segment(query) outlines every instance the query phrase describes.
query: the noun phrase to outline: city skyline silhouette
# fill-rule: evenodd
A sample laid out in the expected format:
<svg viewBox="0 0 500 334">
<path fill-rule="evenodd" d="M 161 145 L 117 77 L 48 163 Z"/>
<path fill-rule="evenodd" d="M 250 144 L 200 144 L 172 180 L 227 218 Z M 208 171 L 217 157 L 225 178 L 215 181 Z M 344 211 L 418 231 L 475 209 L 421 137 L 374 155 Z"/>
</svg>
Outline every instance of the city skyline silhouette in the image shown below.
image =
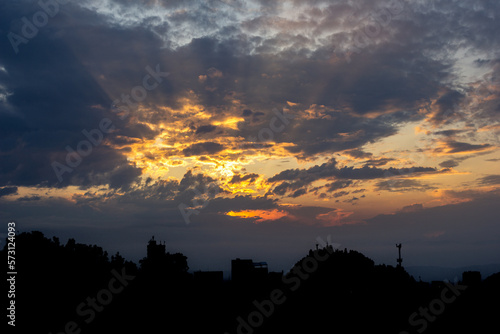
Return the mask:
<svg viewBox="0 0 500 334">
<path fill-rule="evenodd" d="M 464 272 L 460 279 L 424 282 L 409 275 L 402 266 L 378 265 L 358 251 L 345 249 L 335 249 L 330 244 L 308 250 L 288 272 L 270 272 L 265 262 L 255 262 L 250 259 L 233 259 L 231 280 L 223 279 L 222 271 L 188 273 L 189 261 L 182 253 L 169 253 L 167 244 L 152 238 L 144 244 L 145 256 L 138 265 L 125 259 L 118 253 L 111 256 L 99 246 L 82 244 L 71 238 L 63 245 L 57 237 L 47 238 L 40 231 L 17 234 L 18 263 L 17 290 L 17 317 L 29 316 L 32 322 L 18 322 L 18 328 L 53 333 L 76 331 L 97 333 L 130 329 L 145 330 L 159 328 L 202 330 L 209 333 L 274 333 L 281 330 L 297 330 L 301 332 L 319 330 L 330 324 L 340 332 L 348 333 L 383 329 L 388 333 L 442 333 L 443 329 L 486 328 L 494 323 L 494 311 L 499 307 L 486 301 L 500 294 L 500 272 L 485 278 L 477 271 Z M 464 311 L 468 314 L 467 321 L 463 321 Z"/>
</svg>

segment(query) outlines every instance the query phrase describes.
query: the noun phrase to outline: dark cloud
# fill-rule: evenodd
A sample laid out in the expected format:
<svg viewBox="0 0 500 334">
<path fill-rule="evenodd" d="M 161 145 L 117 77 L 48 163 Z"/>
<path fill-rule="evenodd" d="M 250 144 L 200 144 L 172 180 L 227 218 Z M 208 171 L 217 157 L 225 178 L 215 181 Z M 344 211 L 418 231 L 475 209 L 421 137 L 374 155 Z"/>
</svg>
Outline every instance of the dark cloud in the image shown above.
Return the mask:
<svg viewBox="0 0 500 334">
<path fill-rule="evenodd" d="M 478 179 L 479 184 L 484 185 L 500 185 L 500 175 L 489 175 Z"/>
<path fill-rule="evenodd" d="M 197 143 L 190 146 L 182 151 L 183 154 L 187 157 L 199 155 L 212 155 L 220 152 L 224 150 L 224 146 L 218 143 L 212 142 L 205 142 L 203 143 Z"/>
<path fill-rule="evenodd" d="M 445 152 L 451 154 L 469 152 L 478 152 L 483 151 L 492 147 L 492 145 L 488 144 L 471 144 L 463 142 L 449 141 L 447 142 L 446 143 L 446 148 Z"/>
<path fill-rule="evenodd" d="M 442 162 L 438 165 L 444 168 L 450 168 L 457 167 L 460 163 L 459 161 L 455 160 L 447 160 Z"/>
<path fill-rule="evenodd" d="M 422 211 L 424 208 L 423 204 L 411 204 L 413 205 L 406 206 L 402 208 L 400 212 L 407 213 Z"/>
<path fill-rule="evenodd" d="M 0 42 L 0 64 L 5 68 L 4 72 L 0 71 L 0 86 L 4 87 L 11 93 L 0 106 L 0 124 L 8 126 L 10 131 L 3 132 L 0 141 L 0 149 L 3 155 L 0 171 L 0 184 L 6 185 L 10 183 L 21 186 L 32 186 L 41 185 L 57 187 L 70 185 L 85 186 L 110 183 L 110 179 L 106 175 L 111 176 L 118 165 L 129 165 L 126 159 L 120 152 L 110 149 L 109 144 L 96 145 L 89 156 L 85 157 L 79 166 L 63 177 L 64 181 L 60 183 L 51 165 L 55 161 L 65 164 L 67 145 L 75 150 L 80 142 L 87 139 L 81 131 L 98 129 L 102 119 L 109 118 L 116 120 L 115 126 L 124 126 L 107 109 L 111 104 L 112 99 L 95 79 L 88 67 L 83 66 L 78 54 L 68 44 L 64 33 L 59 33 L 67 29 L 77 32 L 70 16 L 60 12 L 33 38 L 26 44 L 21 44 L 19 53 L 15 54 L 7 37 Z M 22 1 L 16 6 L 2 6 L 0 30 L 19 32 L 18 20 L 23 16 L 41 10 L 36 3 Z M 129 134 L 142 139 L 150 137 L 144 126 L 135 125 Z M 71 12 L 78 12 L 78 8 L 70 5 L 64 8 Z M 84 15 L 91 22 L 95 21 L 95 17 L 88 12 Z M 107 134 L 105 140 L 110 140 L 115 134 Z M 80 38 L 81 34 L 77 33 L 73 37 Z"/>
<path fill-rule="evenodd" d="M 327 109 L 317 111 L 324 116 L 311 119 L 302 120 L 296 123 L 292 120 L 293 127 L 287 130 L 283 136 L 277 140 L 290 141 L 291 138 L 296 145 L 292 147 L 287 147 L 288 151 L 300 156 L 309 157 L 322 153 L 332 153 L 357 148 L 375 140 L 397 133 L 397 129 L 392 124 L 384 122 L 381 118 L 377 118 L 368 120 L 361 118 L 352 116 L 346 113 L 342 113 Z"/>
<path fill-rule="evenodd" d="M 349 193 L 350 192 L 342 191 L 341 192 L 335 193 L 333 195 L 334 198 L 337 198 L 348 195 Z"/>
<path fill-rule="evenodd" d="M 247 117 L 253 114 L 254 113 L 250 110 L 248 109 L 244 109 L 246 110 L 243 110 L 242 115 L 243 117 Z"/>
<path fill-rule="evenodd" d="M 469 130 L 460 130 L 454 129 L 452 130 L 445 130 L 433 132 L 433 134 L 442 136 L 447 137 L 453 137 L 459 134 L 467 132 Z"/>
<path fill-rule="evenodd" d="M 409 179 L 392 179 L 394 180 L 381 181 L 376 184 L 376 189 L 380 191 L 381 190 L 393 192 L 400 192 L 421 191 L 426 191 L 434 189 L 438 189 L 436 187 L 429 185 L 423 183 L 417 180 Z"/>
<path fill-rule="evenodd" d="M 254 183 L 257 179 L 259 176 L 260 175 L 253 173 L 249 173 L 251 174 L 243 174 L 245 175 L 239 174 L 234 174 L 229 183 L 233 184 L 237 184 L 242 182 L 247 181 L 251 183 Z"/>
<path fill-rule="evenodd" d="M 306 194 L 307 192 L 307 190 L 305 189 L 300 189 L 294 192 L 294 193 L 290 195 L 290 197 L 295 198 L 299 197 Z"/>
<path fill-rule="evenodd" d="M 434 105 L 435 111 L 432 117 L 432 122 L 436 124 L 446 123 L 450 123 L 455 120 L 458 115 L 459 117 L 459 106 L 465 96 L 461 93 L 455 90 L 447 89 L 445 93 L 440 96 L 437 100 Z"/>
<path fill-rule="evenodd" d="M 350 150 L 343 152 L 350 156 L 354 158 L 363 159 L 372 157 L 374 155 L 371 153 L 362 151 L 361 149 L 353 149 L 355 150 Z"/>
<path fill-rule="evenodd" d="M 358 180 L 381 178 L 402 175 L 406 175 L 426 173 L 436 173 L 441 172 L 434 168 L 428 167 L 396 168 L 380 169 L 380 168 L 364 166 L 362 168 L 346 167 L 337 168 L 337 163 L 335 159 L 333 159 L 319 166 L 317 165 L 308 169 L 294 169 L 286 170 L 270 178 L 269 181 L 272 182 L 298 180 L 309 183 L 321 179 L 334 178 Z"/>
<path fill-rule="evenodd" d="M 18 188 L 16 187 L 2 187 L 4 188 L 0 188 L 0 197 L 12 195 L 17 194 Z"/>
<path fill-rule="evenodd" d="M 275 194 L 284 195 L 287 191 L 294 190 L 304 187 L 318 180 L 342 179 L 326 186 L 331 188 L 332 191 L 350 186 L 353 180 L 367 180 L 383 178 L 389 178 L 397 176 L 407 176 L 423 174 L 433 174 L 447 171 L 445 170 L 441 171 L 431 167 L 391 168 L 384 169 L 365 166 L 361 168 L 347 167 L 338 168 L 335 158 L 331 160 L 319 166 L 317 165 L 308 169 L 292 169 L 281 172 L 268 179 L 269 182 L 282 182 L 272 190 Z M 395 180 L 396 188 L 405 188 L 397 186 L 405 183 L 400 180 Z M 422 190 L 422 184 L 417 188 Z M 381 187 L 384 187 L 384 183 L 380 183 Z M 387 180 L 388 184 L 394 182 Z M 402 180 L 405 181 L 413 181 L 411 180 Z"/>
<path fill-rule="evenodd" d="M 284 182 L 279 185 L 275 187 L 272 191 L 274 194 L 282 196 L 286 194 L 289 191 L 299 188 L 303 187 L 305 185 L 301 182 L 290 183 L 288 182 Z"/>
<path fill-rule="evenodd" d="M 23 201 L 27 202 L 32 201 L 37 201 L 41 200 L 41 197 L 36 195 L 32 195 L 34 196 L 26 196 L 18 198 L 17 201 Z"/>
<path fill-rule="evenodd" d="M 127 188 L 142 174 L 140 169 L 128 165 L 124 165 L 117 168 L 110 174 L 109 179 L 109 186 L 112 188 Z"/>
<path fill-rule="evenodd" d="M 197 134 L 201 134 L 210 133 L 216 130 L 217 128 L 216 126 L 212 125 L 205 125 L 197 128 L 195 133 Z"/>
<path fill-rule="evenodd" d="M 137 188 L 131 189 L 124 194 L 123 197 L 130 201 L 135 200 L 145 199 L 156 200 L 173 200 L 175 196 L 180 191 L 179 185 L 179 181 L 173 180 L 158 180 L 154 181 L 151 179 L 146 180 L 145 184 Z M 185 191 L 187 187 L 185 182 L 182 189 Z M 190 177 L 193 175 L 188 172 L 185 177 Z"/>
<path fill-rule="evenodd" d="M 186 174 L 185 174 L 180 182 L 179 187 L 179 191 L 183 191 L 205 185 L 211 183 L 215 182 L 215 179 L 212 178 L 201 173 L 196 173 L 198 174 L 193 173 L 193 170 L 188 170 Z"/>
<path fill-rule="evenodd" d="M 376 166 L 376 167 L 380 166 L 384 166 L 388 164 L 390 162 L 395 161 L 395 159 L 389 158 L 382 158 L 378 159 L 373 159 L 365 161 L 364 162 L 364 166 Z"/>
<path fill-rule="evenodd" d="M 338 180 L 332 183 L 324 185 L 326 186 L 328 192 L 332 192 L 341 189 L 346 188 L 353 184 L 353 181 L 349 180 Z"/>
<path fill-rule="evenodd" d="M 483 152 L 479 151 L 481 152 L 470 152 L 475 154 L 470 155 L 456 156 L 453 159 L 445 160 L 438 165 L 444 168 L 452 168 L 456 167 L 461 163 L 466 160 L 477 156 L 490 153 L 490 152 L 487 151 Z"/>
<path fill-rule="evenodd" d="M 361 200 L 357 197 L 352 197 L 351 199 L 347 199 L 341 202 L 347 203 L 351 203 L 350 204 L 354 205 L 358 202 L 357 201 Z"/>
</svg>

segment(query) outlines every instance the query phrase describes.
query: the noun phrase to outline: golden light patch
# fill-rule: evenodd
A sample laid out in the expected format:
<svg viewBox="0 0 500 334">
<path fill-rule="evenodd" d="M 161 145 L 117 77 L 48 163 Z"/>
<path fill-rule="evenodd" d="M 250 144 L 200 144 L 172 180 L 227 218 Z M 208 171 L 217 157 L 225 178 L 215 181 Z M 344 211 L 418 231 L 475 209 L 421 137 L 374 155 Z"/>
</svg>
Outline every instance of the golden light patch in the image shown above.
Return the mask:
<svg viewBox="0 0 500 334">
<path fill-rule="evenodd" d="M 258 176 L 252 178 L 243 180 L 236 180 L 227 178 L 223 184 L 223 188 L 227 191 L 233 195 L 244 194 L 258 194 L 256 193 L 264 194 L 268 192 L 271 188 L 271 184 L 270 184 L 264 179 Z"/>
<path fill-rule="evenodd" d="M 227 212 L 226 215 L 233 217 L 246 218 L 256 218 L 255 223 L 261 223 L 267 221 L 272 221 L 288 216 L 288 212 L 275 209 L 271 210 L 244 210 L 236 212 L 234 211 Z"/>
<path fill-rule="evenodd" d="M 186 162 L 182 160 L 167 160 L 166 164 L 169 166 L 175 167 L 176 166 L 182 166 L 186 165 Z"/>
<path fill-rule="evenodd" d="M 429 194 L 436 199 L 429 202 L 429 205 L 425 205 L 428 207 L 439 206 L 464 203 L 473 201 L 473 197 L 461 196 L 462 197 L 456 196 L 454 192 L 448 189 L 438 189 Z"/>
<path fill-rule="evenodd" d="M 419 134 L 422 133 L 427 135 L 430 134 L 430 131 L 427 130 L 422 127 L 418 126 L 415 126 L 415 134 Z"/>
<path fill-rule="evenodd" d="M 225 127 L 234 130 L 238 130 L 238 124 L 239 122 L 243 122 L 245 121 L 244 118 L 238 117 L 230 117 L 220 121 L 216 121 L 212 123 L 213 125 L 218 126 Z"/>
</svg>

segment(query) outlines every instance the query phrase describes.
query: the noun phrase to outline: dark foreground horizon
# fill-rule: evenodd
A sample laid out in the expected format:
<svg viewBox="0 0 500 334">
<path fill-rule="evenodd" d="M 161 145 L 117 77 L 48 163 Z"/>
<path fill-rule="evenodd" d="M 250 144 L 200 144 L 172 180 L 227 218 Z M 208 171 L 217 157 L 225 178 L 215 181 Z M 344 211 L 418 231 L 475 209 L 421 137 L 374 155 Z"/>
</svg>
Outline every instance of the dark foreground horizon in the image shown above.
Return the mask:
<svg viewBox="0 0 500 334">
<path fill-rule="evenodd" d="M 460 331 L 485 332 L 494 326 L 500 307 L 494 302 L 500 295 L 500 272 L 482 279 L 480 272 L 464 272 L 460 280 L 424 282 L 415 280 L 400 266 L 375 265 L 373 261 L 357 251 L 335 249 L 330 245 L 310 250 L 286 273 L 268 272 L 264 264 L 242 259 L 232 260 L 232 280 L 223 280 L 221 271 L 189 273 L 187 257 L 180 253 L 172 254 L 166 251 L 166 245 L 151 239 L 147 245 L 147 255 L 138 264 L 126 260 L 118 253 L 110 257 L 100 246 L 79 244 L 72 238 L 63 246 L 57 237 L 47 238 L 40 231 L 16 235 L 15 321 L 9 326 L 9 332 L 65 333 L 69 334 L 92 333 L 140 333 L 152 331 L 196 333 L 308 333 L 327 330 L 339 333 L 363 333 L 370 331 L 389 333 L 454 333 Z M 2 257 L 7 258 L 7 245 L 2 249 Z M 9 304 L 5 308 L 9 317 Z"/>
</svg>

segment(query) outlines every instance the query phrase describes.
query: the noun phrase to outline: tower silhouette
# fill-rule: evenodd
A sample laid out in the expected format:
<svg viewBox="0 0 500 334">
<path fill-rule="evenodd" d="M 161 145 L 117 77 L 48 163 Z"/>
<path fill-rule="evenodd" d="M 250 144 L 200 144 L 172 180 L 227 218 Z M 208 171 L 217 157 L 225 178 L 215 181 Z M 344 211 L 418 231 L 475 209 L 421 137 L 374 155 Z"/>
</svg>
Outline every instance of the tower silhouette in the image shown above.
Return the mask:
<svg viewBox="0 0 500 334">
<path fill-rule="evenodd" d="M 396 246 L 398 249 L 398 253 L 399 255 L 397 261 L 398 264 L 397 265 L 398 268 L 402 268 L 402 263 L 403 259 L 401 257 L 401 250 L 402 244 L 400 243 L 398 244 L 396 244 Z"/>
</svg>

